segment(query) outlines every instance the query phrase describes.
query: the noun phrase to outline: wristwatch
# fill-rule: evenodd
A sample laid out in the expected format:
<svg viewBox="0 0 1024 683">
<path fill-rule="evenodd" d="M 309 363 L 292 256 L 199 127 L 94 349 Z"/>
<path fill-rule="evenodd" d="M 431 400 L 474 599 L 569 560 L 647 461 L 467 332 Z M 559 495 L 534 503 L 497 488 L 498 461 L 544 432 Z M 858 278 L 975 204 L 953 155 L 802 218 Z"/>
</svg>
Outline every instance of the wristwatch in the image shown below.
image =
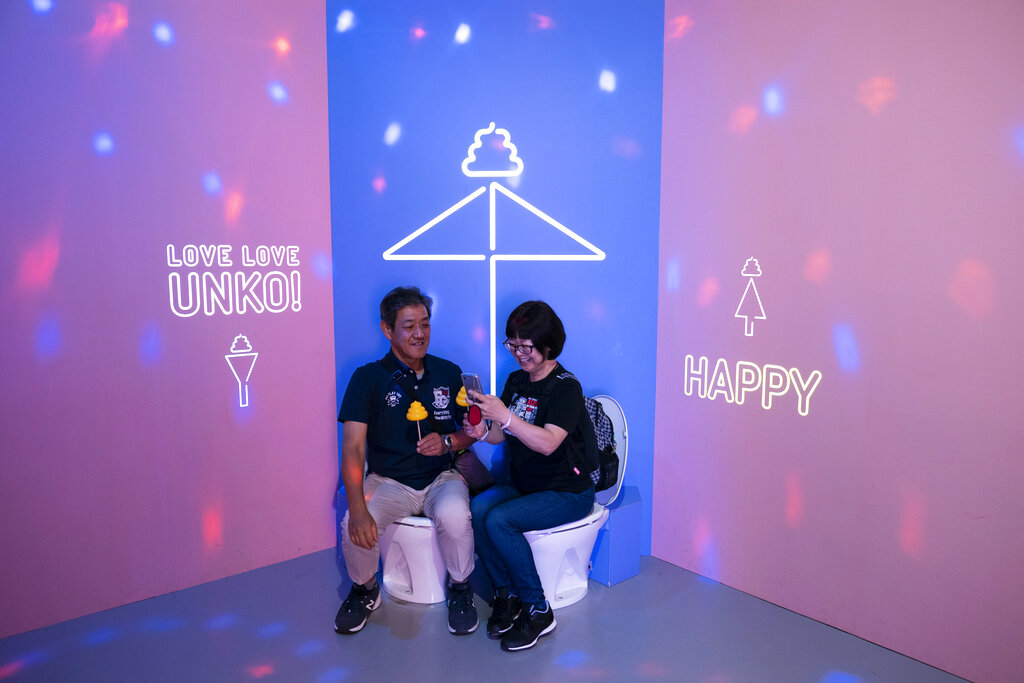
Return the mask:
<svg viewBox="0 0 1024 683">
<path fill-rule="evenodd" d="M 444 435 L 442 438 L 444 443 L 446 447 L 446 452 L 451 452 L 454 446 L 453 437 L 450 435 Z"/>
</svg>

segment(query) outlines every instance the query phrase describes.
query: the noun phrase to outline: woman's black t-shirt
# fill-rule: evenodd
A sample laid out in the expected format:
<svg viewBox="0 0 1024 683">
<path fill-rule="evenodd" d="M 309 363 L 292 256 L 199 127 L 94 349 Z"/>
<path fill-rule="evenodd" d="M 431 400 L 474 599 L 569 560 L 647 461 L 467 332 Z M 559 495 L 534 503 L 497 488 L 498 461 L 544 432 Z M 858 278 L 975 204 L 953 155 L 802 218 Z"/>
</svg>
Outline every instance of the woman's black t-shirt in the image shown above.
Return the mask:
<svg viewBox="0 0 1024 683">
<path fill-rule="evenodd" d="M 574 492 L 584 492 L 593 485 L 587 472 L 574 470 L 574 463 L 584 463 L 585 443 L 581 420 L 588 420 L 581 385 L 573 375 L 557 364 L 550 374 L 538 382 L 531 382 L 527 373 L 521 369 L 513 372 L 506 382 L 501 398 L 516 416 L 533 425 L 541 427 L 547 424 L 557 425 L 569 433 L 553 454 L 545 456 L 530 449 L 514 436 L 506 433 L 513 483 L 521 492 L 526 493 L 548 490 Z"/>
</svg>

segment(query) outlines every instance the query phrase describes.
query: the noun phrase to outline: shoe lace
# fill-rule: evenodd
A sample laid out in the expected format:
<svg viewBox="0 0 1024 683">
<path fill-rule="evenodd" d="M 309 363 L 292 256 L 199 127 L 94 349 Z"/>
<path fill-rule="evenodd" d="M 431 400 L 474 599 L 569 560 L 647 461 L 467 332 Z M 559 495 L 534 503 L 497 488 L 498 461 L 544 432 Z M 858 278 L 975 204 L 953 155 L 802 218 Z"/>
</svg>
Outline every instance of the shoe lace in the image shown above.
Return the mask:
<svg viewBox="0 0 1024 683">
<path fill-rule="evenodd" d="M 353 587 L 349 594 L 343 603 L 344 608 L 348 611 L 355 611 L 364 609 L 369 602 L 370 591 L 360 587 Z"/>
<path fill-rule="evenodd" d="M 451 607 L 461 612 L 466 612 L 473 608 L 473 604 L 472 591 L 468 587 L 450 590 L 450 598 L 449 603 Z"/>
</svg>

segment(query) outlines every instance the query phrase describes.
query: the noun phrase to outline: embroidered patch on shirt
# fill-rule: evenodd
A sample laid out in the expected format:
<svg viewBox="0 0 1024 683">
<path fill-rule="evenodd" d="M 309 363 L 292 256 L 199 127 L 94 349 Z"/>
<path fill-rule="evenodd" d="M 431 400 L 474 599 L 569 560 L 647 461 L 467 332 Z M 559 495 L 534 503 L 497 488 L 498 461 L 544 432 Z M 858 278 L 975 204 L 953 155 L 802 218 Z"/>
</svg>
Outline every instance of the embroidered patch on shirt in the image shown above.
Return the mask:
<svg viewBox="0 0 1024 683">
<path fill-rule="evenodd" d="M 393 408 L 399 405 L 402 396 L 401 392 L 395 391 L 391 391 L 386 394 L 385 401 L 388 406 Z"/>
</svg>

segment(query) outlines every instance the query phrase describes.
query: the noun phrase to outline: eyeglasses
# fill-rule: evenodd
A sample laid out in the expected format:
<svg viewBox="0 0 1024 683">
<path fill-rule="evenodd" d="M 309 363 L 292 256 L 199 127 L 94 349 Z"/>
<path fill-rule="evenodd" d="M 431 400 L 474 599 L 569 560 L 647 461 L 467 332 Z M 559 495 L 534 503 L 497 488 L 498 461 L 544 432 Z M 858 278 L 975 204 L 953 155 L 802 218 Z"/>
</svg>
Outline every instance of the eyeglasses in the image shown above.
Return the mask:
<svg viewBox="0 0 1024 683">
<path fill-rule="evenodd" d="M 514 344 L 507 339 L 503 343 L 504 348 L 511 352 L 526 355 L 530 355 L 536 347 L 530 344 Z"/>
</svg>

